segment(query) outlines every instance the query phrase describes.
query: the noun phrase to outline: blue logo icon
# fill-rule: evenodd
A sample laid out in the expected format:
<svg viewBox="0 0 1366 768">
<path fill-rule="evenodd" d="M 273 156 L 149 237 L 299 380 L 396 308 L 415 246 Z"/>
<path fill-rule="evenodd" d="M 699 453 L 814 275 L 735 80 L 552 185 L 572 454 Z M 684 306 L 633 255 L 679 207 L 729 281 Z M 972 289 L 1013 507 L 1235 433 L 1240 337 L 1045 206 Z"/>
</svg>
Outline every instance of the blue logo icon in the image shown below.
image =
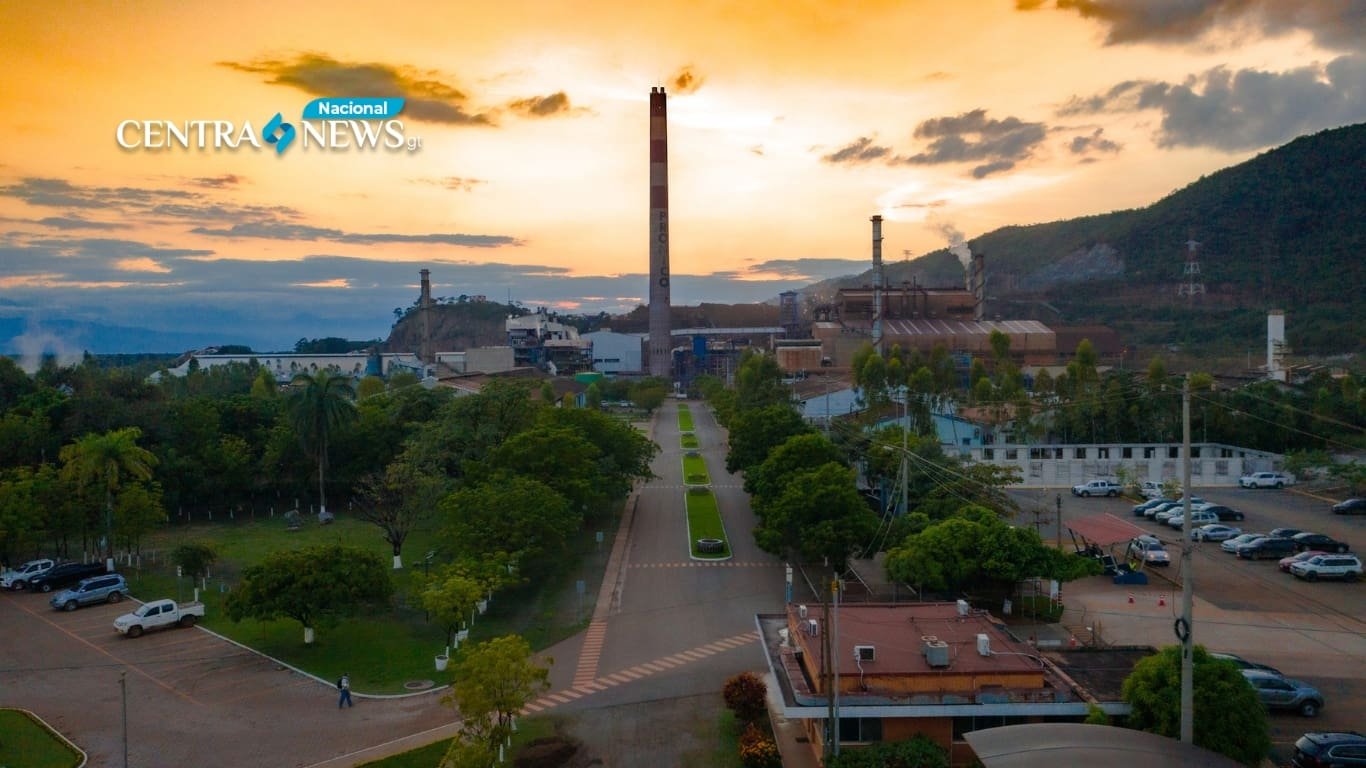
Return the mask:
<svg viewBox="0 0 1366 768">
<path fill-rule="evenodd" d="M 291 124 L 283 122 L 282 114 L 277 112 L 266 125 L 263 134 L 266 142 L 276 145 L 277 156 L 282 154 L 295 137 L 296 131 Z"/>
</svg>

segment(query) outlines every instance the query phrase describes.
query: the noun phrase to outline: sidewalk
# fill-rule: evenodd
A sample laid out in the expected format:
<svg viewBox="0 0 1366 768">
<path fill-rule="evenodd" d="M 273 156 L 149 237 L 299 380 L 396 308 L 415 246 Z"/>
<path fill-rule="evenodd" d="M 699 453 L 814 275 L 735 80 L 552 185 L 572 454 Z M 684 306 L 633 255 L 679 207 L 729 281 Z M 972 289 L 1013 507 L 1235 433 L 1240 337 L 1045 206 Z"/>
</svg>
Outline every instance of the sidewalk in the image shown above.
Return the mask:
<svg viewBox="0 0 1366 768">
<path fill-rule="evenodd" d="M 810 743 L 806 741 L 805 731 L 799 722 L 789 720 L 780 714 L 783 707 L 781 690 L 777 681 L 769 672 L 763 677 L 766 686 L 771 725 L 784 768 L 820 768 L 820 762 Z"/>
</svg>

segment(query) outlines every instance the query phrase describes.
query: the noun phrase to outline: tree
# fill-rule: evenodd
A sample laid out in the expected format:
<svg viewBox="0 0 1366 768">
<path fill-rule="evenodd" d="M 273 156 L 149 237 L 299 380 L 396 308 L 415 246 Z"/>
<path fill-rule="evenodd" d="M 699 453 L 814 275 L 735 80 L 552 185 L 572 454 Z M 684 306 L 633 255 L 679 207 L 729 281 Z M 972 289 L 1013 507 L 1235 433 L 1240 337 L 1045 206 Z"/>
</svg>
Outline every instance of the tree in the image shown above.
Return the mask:
<svg viewBox="0 0 1366 768">
<path fill-rule="evenodd" d="M 547 658 L 545 667 L 533 659 L 529 644 L 520 636 L 509 635 L 488 640 L 473 647 L 457 665 L 450 693 L 442 701 L 457 707 L 462 718 L 460 737 L 453 744 L 483 745 L 492 755 L 511 733 L 512 720 L 537 695 L 549 689 L 549 664 L 554 662 Z"/>
<path fill-rule="evenodd" d="M 142 431 L 135 426 L 100 434 L 88 434 L 61 449 L 59 457 L 63 463 L 63 470 L 81 486 L 98 486 L 104 494 L 105 520 L 105 552 L 108 570 L 113 571 L 113 523 L 115 496 L 123 479 L 138 481 L 149 480 L 158 461 L 152 453 L 136 445 Z"/>
<path fill-rule="evenodd" d="M 448 646 L 456 645 L 456 632 L 470 617 L 488 590 L 488 586 L 458 566 L 448 566 L 425 587 L 421 594 L 421 603 L 434 621 L 444 629 Z"/>
<path fill-rule="evenodd" d="M 837 446 L 824 436 L 817 433 L 807 433 L 790 437 L 783 444 L 772 450 L 763 462 L 746 473 L 744 485 L 746 491 L 755 496 L 774 497 L 778 495 L 790 476 L 799 472 L 818 468 L 828 463 L 846 464 L 844 457 Z"/>
<path fill-rule="evenodd" d="M 741 722 L 750 723 L 759 721 L 767 712 L 766 695 L 767 691 L 765 683 L 753 672 L 743 672 L 729 678 L 723 686 L 723 698 L 727 706 Z"/>
<path fill-rule="evenodd" d="M 217 551 L 212 543 L 205 541 L 183 543 L 173 549 L 170 556 L 172 562 L 180 568 L 182 574 L 194 580 L 207 576 L 210 566 L 218 559 Z"/>
<path fill-rule="evenodd" d="M 732 416 L 729 432 L 729 449 L 726 460 L 726 469 L 730 472 L 745 471 L 763 462 L 771 450 L 783 444 L 790 437 L 811 431 L 810 427 L 790 404 L 780 403 L 753 409 L 740 409 Z"/>
<path fill-rule="evenodd" d="M 328 438 L 335 430 L 355 417 L 355 406 L 352 400 L 353 394 L 349 380 L 345 377 L 325 369 L 312 374 L 300 373 L 293 378 L 286 404 L 292 427 L 311 457 L 317 461 L 320 514 L 326 514 L 325 473 L 328 456 Z"/>
<path fill-rule="evenodd" d="M 865 747 L 845 750 L 826 762 L 827 768 L 948 768 L 950 763 L 947 751 L 923 734 L 917 734 L 909 740 L 880 742 Z"/>
<path fill-rule="evenodd" d="M 650 465 L 659 451 L 659 446 L 653 442 L 641 431 L 618 419 L 603 413 L 578 409 L 544 409 L 539 415 L 539 424 L 549 427 L 563 427 L 572 429 L 598 449 L 597 469 L 609 497 L 625 497 L 636 480 L 647 480 L 653 477 Z"/>
<path fill-rule="evenodd" d="M 652 383 L 643 382 L 630 388 L 630 399 L 638 407 L 650 413 L 661 406 L 668 392 L 663 386 Z"/>
<path fill-rule="evenodd" d="M 843 571 L 849 557 L 856 555 L 871 544 L 878 525 L 878 518 L 867 506 L 855 487 L 852 471 L 837 463 L 828 463 L 820 467 L 790 475 L 780 495 L 755 506 L 760 521 L 754 532 L 756 543 L 767 552 L 786 557 L 798 556 L 807 562 L 827 561 L 836 572 Z"/>
<path fill-rule="evenodd" d="M 358 511 L 357 516 L 381 529 L 385 541 L 391 545 L 394 571 L 402 568 L 401 554 L 404 543 L 412 529 L 426 519 L 435 509 L 446 490 L 444 478 L 401 457 L 387 466 L 382 476 L 371 475 L 362 479 L 354 498 Z"/>
<path fill-rule="evenodd" d="M 253 382 L 251 389 L 251 397 L 264 400 L 275 400 L 278 396 L 278 385 L 274 377 L 268 369 L 262 367 Z"/>
<path fill-rule="evenodd" d="M 272 552 L 260 563 L 243 571 L 242 582 L 229 593 L 224 605 L 228 615 L 235 623 L 247 618 L 267 620 L 283 616 L 297 620 L 305 630 L 305 643 L 312 643 L 314 627 L 321 621 L 352 614 L 366 604 L 385 600 L 393 589 L 383 561 L 374 553 L 355 547 L 334 544 Z"/>
<path fill-rule="evenodd" d="M 536 426 L 513 436 L 490 452 L 484 464 L 503 472 L 514 473 L 538 481 L 557 492 L 576 510 L 585 514 L 596 508 L 619 489 L 609 489 L 601 472 L 601 451 L 575 428 L 557 426 Z"/>
<path fill-rule="evenodd" d="M 558 493 L 539 481 L 510 474 L 497 474 L 482 482 L 464 487 L 440 501 L 439 509 L 445 524 L 440 535 L 448 548 L 459 558 L 481 558 L 502 552 L 517 564 L 524 575 L 535 576 L 555 568 L 569 538 L 581 525 L 583 516 Z"/>
<path fill-rule="evenodd" d="M 129 484 L 118 493 L 114 516 L 114 532 L 126 548 L 140 553 L 141 538 L 157 524 L 166 522 L 167 516 L 162 503 L 162 494 L 159 484 L 153 482 Z"/>
<path fill-rule="evenodd" d="M 356 390 L 356 396 L 358 400 L 362 400 L 382 394 L 386 391 L 386 385 L 383 379 L 375 375 L 367 375 L 358 382 Z"/>
<path fill-rule="evenodd" d="M 1194 743 L 1249 766 L 1259 766 L 1270 751 L 1271 744 L 1266 712 L 1256 693 L 1232 662 L 1213 658 L 1203 646 L 1193 647 L 1194 707 Z M 1129 727 L 1172 738 L 1180 736 L 1181 647 L 1169 645 L 1159 653 L 1139 661 L 1123 684 L 1122 697 L 1132 708 L 1126 722 Z"/>
<path fill-rule="evenodd" d="M 600 410 L 602 403 L 602 399 L 601 388 L 594 382 L 587 387 L 585 394 L 585 407 L 590 410 Z"/>
</svg>

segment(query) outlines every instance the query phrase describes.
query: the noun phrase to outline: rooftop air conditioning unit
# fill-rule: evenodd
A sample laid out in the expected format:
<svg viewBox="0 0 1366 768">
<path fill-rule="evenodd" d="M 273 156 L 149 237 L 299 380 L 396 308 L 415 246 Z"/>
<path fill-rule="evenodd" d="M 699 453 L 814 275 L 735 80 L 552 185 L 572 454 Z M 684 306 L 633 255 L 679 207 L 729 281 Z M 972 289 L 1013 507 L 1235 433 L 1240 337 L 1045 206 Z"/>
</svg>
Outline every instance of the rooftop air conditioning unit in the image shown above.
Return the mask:
<svg viewBox="0 0 1366 768">
<path fill-rule="evenodd" d="M 798 607 L 798 614 L 800 618 L 805 619 L 808 614 L 808 607 L 804 604 L 800 604 Z"/>
<path fill-rule="evenodd" d="M 977 633 L 977 650 L 980 655 L 986 657 L 991 656 L 990 641 L 989 635 L 984 633 Z"/>
<path fill-rule="evenodd" d="M 809 635 L 815 637 L 819 635 L 819 622 L 815 619 L 808 619 L 806 622 L 806 628 Z"/>
<path fill-rule="evenodd" d="M 965 600 L 959 599 L 957 602 L 957 612 L 959 617 L 965 617 L 968 615 L 970 608 L 969 603 Z"/>
<path fill-rule="evenodd" d="M 924 635 L 920 637 L 922 653 L 927 652 L 928 646 L 939 639 L 933 635 Z"/>
<path fill-rule="evenodd" d="M 791 647 L 790 636 L 790 631 L 786 628 L 780 628 L 778 633 L 780 638 L 781 647 Z"/>
<path fill-rule="evenodd" d="M 943 641 L 936 641 L 927 645 L 925 654 L 927 663 L 931 668 L 944 668 L 949 666 L 949 648 L 947 643 Z"/>
<path fill-rule="evenodd" d="M 875 646 L 869 645 L 854 645 L 854 655 L 856 662 L 866 663 L 875 661 Z"/>
</svg>

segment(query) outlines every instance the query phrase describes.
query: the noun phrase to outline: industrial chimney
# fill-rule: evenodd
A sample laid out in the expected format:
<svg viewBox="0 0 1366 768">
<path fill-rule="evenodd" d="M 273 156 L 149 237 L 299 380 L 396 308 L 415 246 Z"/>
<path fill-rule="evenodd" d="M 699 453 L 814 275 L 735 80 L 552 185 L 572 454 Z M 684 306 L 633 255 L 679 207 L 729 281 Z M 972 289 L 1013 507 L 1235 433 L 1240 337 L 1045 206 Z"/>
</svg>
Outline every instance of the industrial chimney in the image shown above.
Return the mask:
<svg viewBox="0 0 1366 768">
<path fill-rule="evenodd" d="M 672 378 L 672 349 L 670 305 L 668 211 L 666 95 L 663 87 L 653 87 L 650 96 L 649 187 L 649 242 L 650 281 L 649 288 L 649 337 L 648 368 L 652 376 Z"/>
<path fill-rule="evenodd" d="M 882 249 L 882 217 L 878 215 L 871 216 L 872 228 L 873 291 L 872 326 L 872 344 L 879 355 L 883 355 L 883 280 Z"/>
<path fill-rule="evenodd" d="M 985 319 L 985 287 L 984 254 L 980 251 L 973 254 L 972 261 L 972 273 L 969 287 L 973 294 L 974 320 L 981 321 Z"/>
<path fill-rule="evenodd" d="M 1268 314 L 1267 337 L 1266 374 L 1268 379 L 1285 382 L 1287 377 L 1283 365 L 1283 355 L 1285 348 L 1285 315 L 1283 310 L 1270 310 Z"/>
<path fill-rule="evenodd" d="M 430 365 L 433 361 L 432 357 L 431 326 L 431 312 L 432 302 L 430 281 L 429 276 L 431 272 L 427 269 L 421 269 L 420 273 L 421 279 L 421 288 L 419 305 L 422 321 L 420 349 L 420 358 L 422 363 Z"/>
</svg>

